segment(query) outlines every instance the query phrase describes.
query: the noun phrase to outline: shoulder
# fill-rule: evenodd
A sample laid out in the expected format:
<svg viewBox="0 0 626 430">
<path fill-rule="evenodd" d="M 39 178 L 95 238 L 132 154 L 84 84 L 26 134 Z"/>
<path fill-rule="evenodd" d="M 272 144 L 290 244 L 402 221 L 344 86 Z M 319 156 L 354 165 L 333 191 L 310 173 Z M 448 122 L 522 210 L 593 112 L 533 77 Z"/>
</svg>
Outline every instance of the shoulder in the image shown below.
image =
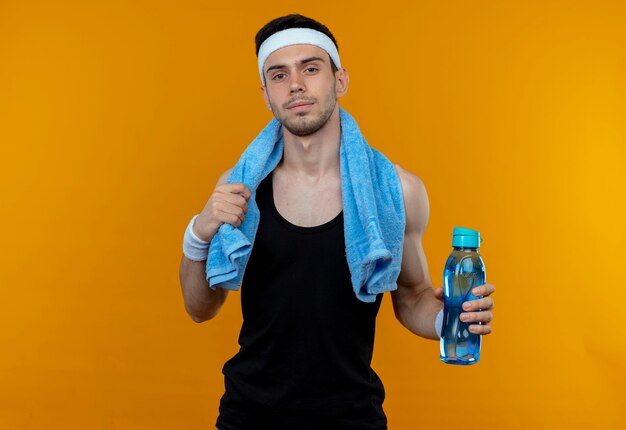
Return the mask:
<svg viewBox="0 0 626 430">
<path fill-rule="evenodd" d="M 406 194 L 406 191 L 410 191 L 412 195 L 414 191 L 418 191 L 422 188 L 425 192 L 425 186 L 422 180 L 418 176 L 411 172 L 403 168 L 397 163 L 393 163 L 395 169 L 400 179 L 403 190 L 403 194 Z"/>
<path fill-rule="evenodd" d="M 399 177 L 403 192 L 403 196 L 405 200 L 405 204 L 410 203 L 418 203 L 423 204 L 428 202 L 427 194 L 425 185 L 421 178 L 415 174 L 403 168 L 398 164 L 394 162 L 394 167 Z"/>
<path fill-rule="evenodd" d="M 429 204 L 427 191 L 424 183 L 421 178 L 409 171 L 403 168 L 399 164 L 394 163 L 395 169 L 399 177 L 401 183 L 406 215 L 406 231 L 414 231 L 421 235 L 425 230 L 428 222 L 429 214 Z"/>
<path fill-rule="evenodd" d="M 217 182 L 217 185 L 220 185 L 226 183 L 227 180 L 234 167 L 234 166 L 228 169 L 221 174 Z"/>
</svg>

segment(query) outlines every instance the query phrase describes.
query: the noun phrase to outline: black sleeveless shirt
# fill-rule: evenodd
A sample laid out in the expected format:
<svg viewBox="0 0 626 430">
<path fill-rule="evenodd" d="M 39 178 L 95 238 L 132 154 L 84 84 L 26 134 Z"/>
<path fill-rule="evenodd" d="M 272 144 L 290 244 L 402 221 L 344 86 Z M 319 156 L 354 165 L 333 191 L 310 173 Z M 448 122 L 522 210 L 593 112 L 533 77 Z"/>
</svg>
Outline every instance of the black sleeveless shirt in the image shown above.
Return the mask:
<svg viewBox="0 0 626 430">
<path fill-rule="evenodd" d="M 356 430 L 387 430 L 387 420 L 382 407 L 385 393 L 381 380 L 371 367 L 375 329 L 375 321 L 382 299 L 380 294 L 374 303 L 360 302 L 353 291 L 346 259 L 343 225 L 343 212 L 324 224 L 312 227 L 296 226 L 281 216 L 274 203 L 271 172 L 261 183 L 255 193 L 261 216 L 252 251 L 241 286 L 241 300 L 243 323 L 239 337 L 240 351 L 224 365 L 225 393 L 221 399 L 217 427 L 221 430 L 305 430 L 309 429 Z"/>
</svg>

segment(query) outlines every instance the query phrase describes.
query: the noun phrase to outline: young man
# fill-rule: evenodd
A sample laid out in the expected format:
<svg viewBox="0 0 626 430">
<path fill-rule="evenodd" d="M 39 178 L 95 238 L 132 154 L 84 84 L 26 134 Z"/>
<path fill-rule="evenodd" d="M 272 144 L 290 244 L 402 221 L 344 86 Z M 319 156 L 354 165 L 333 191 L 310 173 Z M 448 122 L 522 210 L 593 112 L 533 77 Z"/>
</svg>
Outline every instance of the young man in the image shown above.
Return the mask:
<svg viewBox="0 0 626 430">
<path fill-rule="evenodd" d="M 256 43 L 265 104 L 282 126 L 284 148 L 281 160 L 256 188 L 254 201 L 261 215 L 241 291 L 244 322 L 239 339 L 241 349 L 224 367 L 226 391 L 220 403 L 219 430 L 285 429 L 387 429 L 387 422 L 382 406 L 385 392 L 382 383 L 370 366 L 373 349 L 375 320 L 383 294 L 368 302 L 357 299 L 352 288 L 344 240 L 345 203 L 342 198 L 341 156 L 342 126 L 338 99 L 347 92 L 349 81 L 348 71 L 341 67 L 334 37 L 324 25 L 300 15 L 290 15 L 272 20 L 257 33 Z M 443 290 L 432 286 L 421 240 L 427 225 L 429 213 L 428 197 L 423 182 L 415 175 L 394 164 L 401 187 L 406 220 L 401 247 L 402 255 L 396 289 L 390 293 L 396 317 L 410 331 L 425 338 L 439 339 L 436 318 L 443 306 Z M 180 276 L 186 310 L 194 321 L 202 322 L 214 318 L 226 299 L 227 288 L 210 288 L 206 276 L 208 246 L 223 223 L 239 228 L 246 218 L 252 191 L 241 182 L 226 183 L 233 168 L 223 172 L 203 211 L 191 221 L 186 234 L 184 249 L 206 249 L 198 258 L 182 256 Z M 485 335 L 491 333 L 494 285 L 485 284 L 474 289 L 474 294 L 483 298 L 464 304 L 463 321 L 470 322 L 471 333 Z"/>
</svg>

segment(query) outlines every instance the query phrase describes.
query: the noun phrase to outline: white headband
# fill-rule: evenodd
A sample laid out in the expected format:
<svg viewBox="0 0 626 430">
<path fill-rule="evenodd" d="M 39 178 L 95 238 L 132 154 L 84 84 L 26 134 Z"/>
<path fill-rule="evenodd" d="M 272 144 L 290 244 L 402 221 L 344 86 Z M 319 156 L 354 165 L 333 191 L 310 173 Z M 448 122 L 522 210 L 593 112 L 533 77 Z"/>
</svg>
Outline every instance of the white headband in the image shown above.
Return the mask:
<svg viewBox="0 0 626 430">
<path fill-rule="evenodd" d="M 275 51 L 286 46 L 298 44 L 307 44 L 317 46 L 327 52 L 337 68 L 341 68 L 339 56 L 336 46 L 328 36 L 319 31 L 307 28 L 290 28 L 273 34 L 264 41 L 260 47 L 258 55 L 258 64 L 261 80 L 265 86 L 265 80 L 263 70 L 265 62 L 268 56 Z"/>
</svg>

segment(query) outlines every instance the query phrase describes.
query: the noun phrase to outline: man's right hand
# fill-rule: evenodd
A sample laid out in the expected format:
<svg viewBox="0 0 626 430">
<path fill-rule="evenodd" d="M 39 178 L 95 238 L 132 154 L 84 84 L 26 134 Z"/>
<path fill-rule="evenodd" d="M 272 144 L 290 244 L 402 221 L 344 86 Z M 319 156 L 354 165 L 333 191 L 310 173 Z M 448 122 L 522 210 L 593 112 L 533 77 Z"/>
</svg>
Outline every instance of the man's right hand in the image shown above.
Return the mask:
<svg viewBox="0 0 626 430">
<path fill-rule="evenodd" d="M 195 235 L 203 241 L 210 242 L 222 223 L 228 223 L 238 228 L 243 222 L 248 209 L 248 201 L 251 195 L 250 190 L 242 183 L 219 183 L 216 187 L 199 216 L 195 221 L 192 229 Z"/>
</svg>

